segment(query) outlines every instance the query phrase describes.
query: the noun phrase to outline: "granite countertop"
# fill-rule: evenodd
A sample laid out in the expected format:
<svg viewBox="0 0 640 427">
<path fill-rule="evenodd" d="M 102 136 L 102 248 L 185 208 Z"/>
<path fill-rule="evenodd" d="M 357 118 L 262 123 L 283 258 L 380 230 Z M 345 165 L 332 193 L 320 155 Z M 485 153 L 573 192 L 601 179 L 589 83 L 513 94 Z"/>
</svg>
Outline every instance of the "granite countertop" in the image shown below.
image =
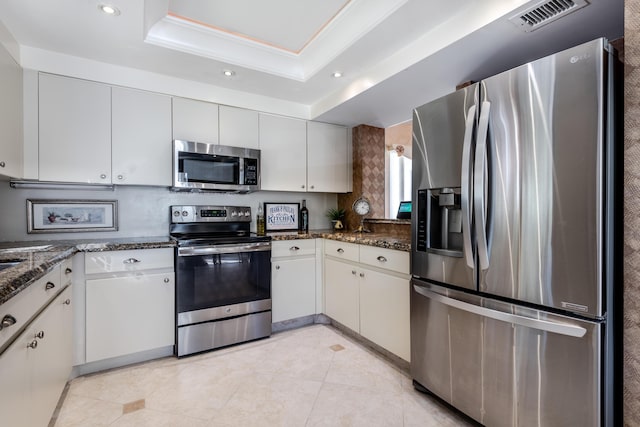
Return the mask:
<svg viewBox="0 0 640 427">
<path fill-rule="evenodd" d="M 137 249 L 149 249 L 167 247 L 174 247 L 175 243 L 168 237 L 163 236 L 159 237 L 152 237 L 80 240 L 50 241 L 18 242 L 0 242 L 0 261 L 20 261 L 17 265 L 0 271 L 0 305 L 6 302 L 43 276 L 57 264 L 71 257 L 78 252 L 88 252 Z"/>
<path fill-rule="evenodd" d="M 299 233 L 294 231 L 288 232 L 272 232 L 266 233 L 275 241 L 288 240 L 305 239 L 322 238 L 350 243 L 393 249 L 407 252 L 411 252 L 411 244 L 410 240 L 395 237 L 386 233 L 359 233 L 353 232 L 341 233 L 333 232 L 330 230 L 312 230 L 307 233 Z"/>
<path fill-rule="evenodd" d="M 157 237 L 142 237 L 105 239 L 17 242 L 0 242 L 0 261 L 16 260 L 21 262 L 14 266 L 0 271 L 0 306 L 41 277 L 62 261 L 71 257 L 78 252 L 93 252 L 117 250 L 152 249 L 156 248 L 175 247 L 175 242 L 165 235 Z M 382 233 L 336 233 L 329 230 L 313 230 L 308 233 L 288 232 L 271 232 L 267 234 L 275 241 L 323 238 L 345 242 L 386 248 L 409 252 L 411 248 L 410 241 Z"/>
</svg>

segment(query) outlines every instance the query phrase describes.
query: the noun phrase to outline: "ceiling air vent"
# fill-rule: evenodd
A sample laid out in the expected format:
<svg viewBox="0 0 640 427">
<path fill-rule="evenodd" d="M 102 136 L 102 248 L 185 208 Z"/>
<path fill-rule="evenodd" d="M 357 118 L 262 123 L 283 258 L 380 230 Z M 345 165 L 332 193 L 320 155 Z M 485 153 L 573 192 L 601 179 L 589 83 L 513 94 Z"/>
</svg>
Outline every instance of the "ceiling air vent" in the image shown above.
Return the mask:
<svg viewBox="0 0 640 427">
<path fill-rule="evenodd" d="M 529 32 L 533 31 L 539 28 L 589 4 L 587 0 L 553 0 L 538 3 L 528 8 L 509 18 L 509 20 L 524 31 Z"/>
</svg>

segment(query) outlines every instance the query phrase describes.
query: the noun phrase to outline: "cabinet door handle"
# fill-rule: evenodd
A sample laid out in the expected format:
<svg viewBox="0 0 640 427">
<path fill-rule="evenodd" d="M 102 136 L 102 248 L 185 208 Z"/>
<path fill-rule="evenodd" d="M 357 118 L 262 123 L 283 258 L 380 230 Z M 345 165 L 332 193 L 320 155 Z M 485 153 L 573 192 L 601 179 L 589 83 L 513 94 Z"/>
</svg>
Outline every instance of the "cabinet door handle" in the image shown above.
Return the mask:
<svg viewBox="0 0 640 427">
<path fill-rule="evenodd" d="M 15 324 L 16 323 L 16 319 L 12 315 L 8 314 L 3 317 L 1 322 L 0 323 L 0 331 L 1 329 L 6 328 Z"/>
<path fill-rule="evenodd" d="M 100 177 L 102 179 L 106 179 L 107 175 L 105 174 L 101 174 Z"/>
<path fill-rule="evenodd" d="M 67 275 L 72 273 L 72 269 L 70 268 L 66 268 L 65 270 L 65 274 L 67 274 Z"/>
<path fill-rule="evenodd" d="M 344 253 L 344 249 L 340 248 L 339 247 L 336 251 L 341 254 Z"/>
<path fill-rule="evenodd" d="M 6 165 L 4 161 L 1 161 L 0 163 L 0 167 L 4 168 Z"/>
<path fill-rule="evenodd" d="M 70 299 L 66 299 L 63 303 L 65 305 L 69 305 L 71 304 L 71 300 Z"/>
<path fill-rule="evenodd" d="M 364 273 L 360 273 L 359 275 L 362 279 L 363 277 L 364 279 L 365 275 Z"/>
<path fill-rule="evenodd" d="M 313 185 L 311 185 L 310 188 L 313 189 L 316 187 Z"/>
<path fill-rule="evenodd" d="M 133 264 L 141 262 L 141 261 L 135 258 L 130 258 L 123 260 L 123 263 L 126 264 Z"/>
<path fill-rule="evenodd" d="M 170 281 L 170 279 L 168 278 L 164 278 L 164 283 L 169 283 Z"/>
<path fill-rule="evenodd" d="M 124 179 L 124 176 L 122 175 L 117 175 L 117 179 L 122 180 Z"/>
<path fill-rule="evenodd" d="M 279 270 L 280 268 L 279 264 L 278 266 L 277 264 L 275 267 L 276 270 Z"/>
<path fill-rule="evenodd" d="M 32 342 L 27 345 L 27 347 L 33 349 L 37 348 L 38 344 L 37 340 L 34 339 Z"/>
<path fill-rule="evenodd" d="M 41 339 L 43 339 L 45 335 L 44 332 L 45 331 L 41 331 L 37 332 L 34 336 L 34 338 Z"/>
<path fill-rule="evenodd" d="M 352 275 L 356 275 L 356 271 L 354 270 L 351 271 Z"/>
<path fill-rule="evenodd" d="M 55 284 L 51 282 L 47 282 L 45 286 L 45 290 L 50 290 L 54 288 L 55 288 Z"/>
<path fill-rule="evenodd" d="M 297 246 L 293 246 L 291 247 L 290 248 L 291 251 L 297 251 L 301 249 Z"/>
<path fill-rule="evenodd" d="M 378 256 L 377 259 L 380 262 L 387 262 L 387 259 L 383 256 Z"/>
<path fill-rule="evenodd" d="M 304 189 L 305 187 L 305 185 L 301 185 L 301 188 Z"/>
</svg>

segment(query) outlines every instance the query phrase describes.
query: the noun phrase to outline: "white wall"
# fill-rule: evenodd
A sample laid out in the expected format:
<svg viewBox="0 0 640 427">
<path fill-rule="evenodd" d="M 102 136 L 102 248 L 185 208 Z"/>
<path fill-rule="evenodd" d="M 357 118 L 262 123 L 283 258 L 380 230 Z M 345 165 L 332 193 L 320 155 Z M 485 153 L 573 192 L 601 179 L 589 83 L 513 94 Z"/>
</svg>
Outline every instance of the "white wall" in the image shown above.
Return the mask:
<svg viewBox="0 0 640 427">
<path fill-rule="evenodd" d="M 134 237 L 168 236 L 169 223 L 169 206 L 183 204 L 202 204 L 251 206 L 253 218 L 251 229 L 255 232 L 255 214 L 259 203 L 268 202 L 300 202 L 305 198 L 310 212 L 310 229 L 325 229 L 330 227 L 329 221 L 324 215 L 327 209 L 337 206 L 337 198 L 334 194 L 272 192 L 263 191 L 244 195 L 209 193 L 184 193 L 172 192 L 168 188 L 115 186 L 115 191 L 15 189 L 11 188 L 8 182 L 0 182 L 0 241 L 50 240 L 95 238 L 100 239 Z M 27 218 L 26 199 L 55 199 L 118 200 L 119 229 L 115 232 L 67 233 L 27 234 Z"/>
</svg>

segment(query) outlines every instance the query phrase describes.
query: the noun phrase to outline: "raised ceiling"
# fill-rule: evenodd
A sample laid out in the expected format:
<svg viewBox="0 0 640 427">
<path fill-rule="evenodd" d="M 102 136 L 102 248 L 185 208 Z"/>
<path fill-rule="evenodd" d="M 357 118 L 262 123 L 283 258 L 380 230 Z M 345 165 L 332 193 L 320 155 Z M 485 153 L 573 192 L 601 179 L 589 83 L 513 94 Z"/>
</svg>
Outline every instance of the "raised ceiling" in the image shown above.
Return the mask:
<svg viewBox="0 0 640 427">
<path fill-rule="evenodd" d="M 131 84 L 143 89 L 159 90 L 149 82 L 165 75 L 161 90 L 168 93 L 300 117 L 350 125 L 367 124 L 384 127 L 409 119 L 412 108 L 453 90 L 459 82 L 479 79 L 530 60 L 596 37 L 616 38 L 623 35 L 623 0 L 589 0 L 589 5 L 530 33 L 523 32 L 508 20 L 514 15 L 527 10 L 539 2 L 522 0 L 324 0 L 320 1 L 274 0 L 195 1 L 189 0 L 108 0 L 121 11 L 119 17 L 101 14 L 96 0 L 3 0 L 0 4 L 0 20 L 18 47 L 12 50 L 23 67 L 114 83 Z M 224 77 L 222 70 L 234 70 L 234 76 Z M 334 71 L 343 72 L 343 78 L 331 77 Z M 7 41 L 0 30 L 0 41 Z"/>
</svg>

